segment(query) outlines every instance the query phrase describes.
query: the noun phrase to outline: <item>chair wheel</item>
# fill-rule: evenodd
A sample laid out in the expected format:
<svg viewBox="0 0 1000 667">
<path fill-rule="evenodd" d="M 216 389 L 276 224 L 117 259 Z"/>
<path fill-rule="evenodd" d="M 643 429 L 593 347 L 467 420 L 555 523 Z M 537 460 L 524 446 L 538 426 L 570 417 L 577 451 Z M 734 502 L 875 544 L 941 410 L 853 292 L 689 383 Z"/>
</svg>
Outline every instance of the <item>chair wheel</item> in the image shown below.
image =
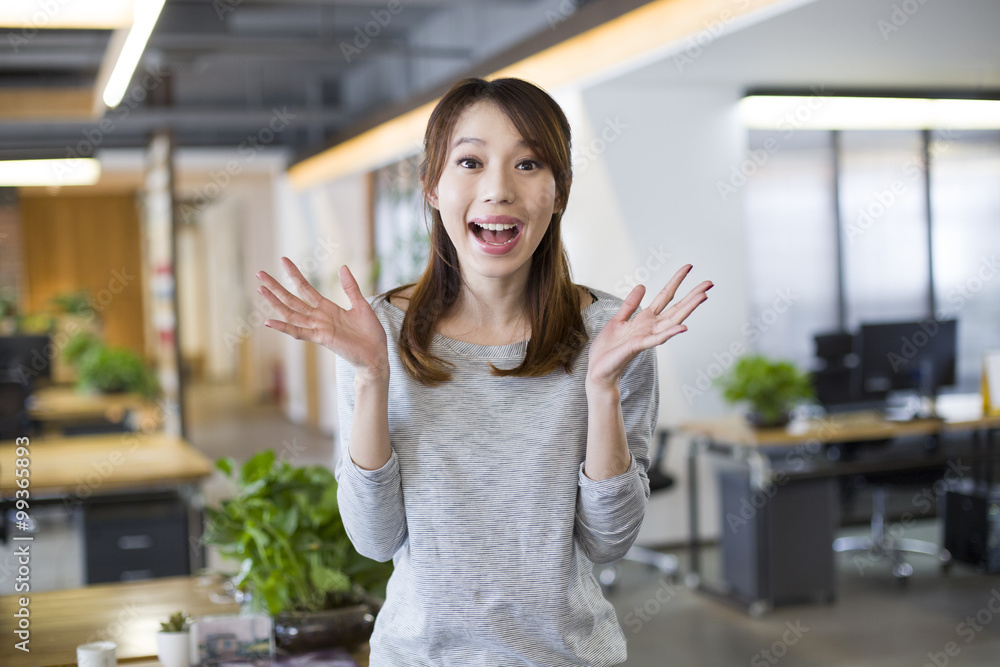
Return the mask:
<svg viewBox="0 0 1000 667">
<path fill-rule="evenodd" d="M 902 562 L 895 565 L 892 570 L 893 575 L 902 583 L 906 583 L 913 574 L 913 568 L 911 564 L 906 562 Z"/>
</svg>

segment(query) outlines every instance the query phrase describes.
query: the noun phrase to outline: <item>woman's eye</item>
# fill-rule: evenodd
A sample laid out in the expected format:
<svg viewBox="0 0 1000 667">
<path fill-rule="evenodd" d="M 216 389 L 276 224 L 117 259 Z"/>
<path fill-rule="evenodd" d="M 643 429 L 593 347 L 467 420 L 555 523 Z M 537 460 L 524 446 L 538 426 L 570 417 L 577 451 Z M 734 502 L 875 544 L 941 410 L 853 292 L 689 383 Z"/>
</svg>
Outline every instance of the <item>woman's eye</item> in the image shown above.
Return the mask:
<svg viewBox="0 0 1000 667">
<path fill-rule="evenodd" d="M 542 168 L 542 164 L 535 160 L 524 160 L 518 163 L 518 168 L 522 170 L 531 170 L 538 169 Z"/>
<path fill-rule="evenodd" d="M 466 157 L 464 158 L 460 158 L 457 162 L 458 166 L 466 168 L 474 168 L 479 165 L 479 161 L 473 158 Z"/>
</svg>

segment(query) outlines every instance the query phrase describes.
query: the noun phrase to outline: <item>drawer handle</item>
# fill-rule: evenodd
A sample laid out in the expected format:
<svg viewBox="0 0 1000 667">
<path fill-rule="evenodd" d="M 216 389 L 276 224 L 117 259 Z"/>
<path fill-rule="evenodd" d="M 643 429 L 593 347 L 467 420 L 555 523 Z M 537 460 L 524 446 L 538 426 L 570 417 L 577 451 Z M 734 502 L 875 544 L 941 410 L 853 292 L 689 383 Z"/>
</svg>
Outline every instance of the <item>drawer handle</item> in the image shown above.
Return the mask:
<svg viewBox="0 0 1000 667">
<path fill-rule="evenodd" d="M 147 549 L 153 547 L 153 541 L 151 537 L 147 535 L 135 535 L 131 536 L 123 536 L 118 539 L 118 547 L 123 550 L 130 550 Z"/>
<path fill-rule="evenodd" d="M 130 570 L 122 571 L 120 577 L 120 581 L 134 581 L 152 578 L 153 574 L 152 570 L 146 569 L 141 570 Z"/>
</svg>

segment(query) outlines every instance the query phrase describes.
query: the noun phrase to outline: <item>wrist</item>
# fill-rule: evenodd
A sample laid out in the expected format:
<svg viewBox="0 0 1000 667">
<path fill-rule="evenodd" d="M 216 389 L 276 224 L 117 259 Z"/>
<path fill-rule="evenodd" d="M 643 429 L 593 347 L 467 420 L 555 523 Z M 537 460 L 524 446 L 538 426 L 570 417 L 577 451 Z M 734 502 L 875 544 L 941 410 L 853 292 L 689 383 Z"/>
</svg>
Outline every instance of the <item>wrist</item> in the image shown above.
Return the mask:
<svg viewBox="0 0 1000 667">
<path fill-rule="evenodd" d="M 609 399 L 620 400 L 620 388 L 619 381 L 596 380 L 588 377 L 585 383 L 586 392 L 588 399 Z"/>
<path fill-rule="evenodd" d="M 390 373 L 388 365 L 367 369 L 357 369 L 354 380 L 355 388 L 366 388 L 370 387 L 377 388 L 387 388 L 389 383 Z"/>
</svg>

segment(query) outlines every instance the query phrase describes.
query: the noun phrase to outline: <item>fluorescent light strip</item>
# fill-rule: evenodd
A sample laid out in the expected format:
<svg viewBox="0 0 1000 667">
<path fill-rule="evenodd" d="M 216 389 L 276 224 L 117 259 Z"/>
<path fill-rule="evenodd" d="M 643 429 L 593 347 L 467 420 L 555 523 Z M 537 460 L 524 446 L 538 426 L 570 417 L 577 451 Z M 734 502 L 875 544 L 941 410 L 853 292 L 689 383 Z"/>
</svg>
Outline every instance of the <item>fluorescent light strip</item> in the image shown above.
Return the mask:
<svg viewBox="0 0 1000 667">
<path fill-rule="evenodd" d="M 129 84 L 165 2 L 165 0 L 135 0 L 134 13 L 134 21 L 102 96 L 104 103 L 110 108 L 116 107 L 121 101 Z"/>
<path fill-rule="evenodd" d="M 796 129 L 870 129 L 946 129 L 965 130 L 1000 129 L 1000 101 L 988 100 L 811 96 L 762 96 L 747 96 L 739 102 L 739 115 L 744 124 L 751 129 L 787 130 Z"/>
<path fill-rule="evenodd" d="M 46 29 L 115 29 L 132 25 L 133 0 L 8 0 L 0 4 L 0 26 L 23 30 Z M 29 37 L 15 33 L 7 38 Z"/>
<path fill-rule="evenodd" d="M 0 161 L 0 186 L 58 186 L 93 185 L 99 180 L 101 172 L 99 160 L 92 158 L 75 158 L 77 159 L 18 160 Z"/>
</svg>

